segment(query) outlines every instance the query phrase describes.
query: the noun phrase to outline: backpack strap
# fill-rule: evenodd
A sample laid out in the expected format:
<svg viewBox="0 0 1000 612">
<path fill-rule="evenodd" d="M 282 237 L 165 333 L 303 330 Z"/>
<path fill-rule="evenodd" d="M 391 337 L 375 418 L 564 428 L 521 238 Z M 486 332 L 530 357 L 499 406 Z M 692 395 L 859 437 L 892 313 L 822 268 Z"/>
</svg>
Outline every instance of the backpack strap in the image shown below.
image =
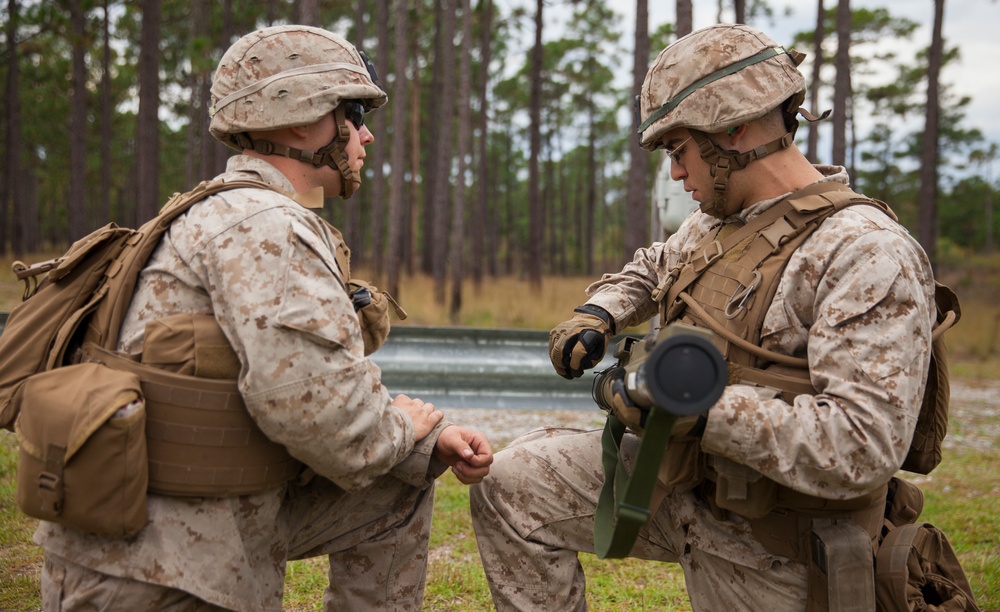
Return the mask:
<svg viewBox="0 0 1000 612">
<path fill-rule="evenodd" d="M 136 230 L 128 240 L 128 246 L 106 271 L 108 294 L 95 311 L 86 332 L 86 340 L 113 351 L 121 325 L 130 306 L 139 275 L 157 246 L 162 236 L 176 218 L 185 212 L 194 204 L 223 191 L 242 188 L 253 188 L 279 191 L 274 187 L 262 181 L 249 179 L 229 180 L 216 179 L 203 182 L 184 194 L 174 194 L 161 210 L 159 214 Z"/>
</svg>

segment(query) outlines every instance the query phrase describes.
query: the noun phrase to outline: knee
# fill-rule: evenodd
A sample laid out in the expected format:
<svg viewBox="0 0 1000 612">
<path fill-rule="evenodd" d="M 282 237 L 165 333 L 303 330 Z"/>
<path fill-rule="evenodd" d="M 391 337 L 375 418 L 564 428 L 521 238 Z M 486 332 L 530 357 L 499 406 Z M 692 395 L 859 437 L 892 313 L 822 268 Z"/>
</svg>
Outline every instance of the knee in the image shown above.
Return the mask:
<svg viewBox="0 0 1000 612">
<path fill-rule="evenodd" d="M 474 520 L 478 516 L 502 514 L 500 508 L 506 505 L 504 500 L 510 497 L 503 492 L 510 488 L 513 482 L 518 476 L 516 470 L 518 460 L 513 456 L 517 454 L 516 449 L 509 448 L 496 454 L 488 475 L 481 482 L 469 486 L 470 508 Z"/>
</svg>

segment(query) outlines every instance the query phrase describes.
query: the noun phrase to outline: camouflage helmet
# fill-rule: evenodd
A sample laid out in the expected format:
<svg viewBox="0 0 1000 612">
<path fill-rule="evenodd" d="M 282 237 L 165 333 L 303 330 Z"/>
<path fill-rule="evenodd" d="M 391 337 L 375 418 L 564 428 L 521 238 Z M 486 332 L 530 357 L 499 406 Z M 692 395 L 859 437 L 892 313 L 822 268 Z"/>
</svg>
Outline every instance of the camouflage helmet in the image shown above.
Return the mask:
<svg viewBox="0 0 1000 612">
<path fill-rule="evenodd" d="M 698 30 L 677 40 L 660 53 L 647 73 L 636 103 L 640 121 L 638 132 L 640 146 L 647 150 L 653 150 L 664 133 L 680 126 L 709 133 L 719 132 L 758 118 L 788 101 L 787 113 L 794 117 L 805 96 L 805 79 L 797 67 L 805 55 L 792 50 L 787 51 L 766 35 L 745 25 L 721 24 Z"/>
<path fill-rule="evenodd" d="M 221 59 L 211 87 L 210 130 L 213 136 L 229 146 L 239 150 L 243 148 L 237 135 L 251 131 L 264 131 L 314 123 L 334 110 L 345 100 L 360 100 L 368 111 L 381 106 L 387 101 L 387 94 L 378 86 L 375 71 L 367 57 L 341 36 L 319 28 L 299 25 L 287 25 L 265 28 L 244 36 L 231 46 Z"/>
</svg>

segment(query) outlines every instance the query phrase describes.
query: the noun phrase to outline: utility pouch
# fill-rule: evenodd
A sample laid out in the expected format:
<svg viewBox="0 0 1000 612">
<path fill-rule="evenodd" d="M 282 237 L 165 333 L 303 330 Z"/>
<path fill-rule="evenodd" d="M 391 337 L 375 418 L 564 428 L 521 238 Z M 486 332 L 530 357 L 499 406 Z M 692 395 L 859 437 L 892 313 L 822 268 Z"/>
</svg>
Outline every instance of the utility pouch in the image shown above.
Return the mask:
<svg viewBox="0 0 1000 612">
<path fill-rule="evenodd" d="M 15 428 L 19 443 L 17 505 L 25 514 L 43 520 L 59 523 L 84 532 L 117 537 L 132 536 L 144 527 L 147 521 L 146 494 L 148 482 L 147 447 L 145 433 L 145 406 L 138 379 L 134 374 L 113 370 L 98 363 L 85 362 L 35 374 L 25 381 L 14 397 L 20 412 Z"/>
<path fill-rule="evenodd" d="M 385 341 L 390 331 L 390 321 L 388 313 L 388 308 L 391 303 L 399 319 L 405 319 L 407 314 L 391 295 L 360 279 L 350 279 L 349 284 L 349 289 L 352 301 L 359 320 L 364 347 L 364 355 L 370 355 L 379 349 Z"/>
<path fill-rule="evenodd" d="M 811 612 L 827 611 L 832 612 L 869 612 L 875 609 L 875 591 L 871 539 L 866 531 L 850 520 L 826 519 L 814 519 L 810 538 L 809 584 L 806 611 Z"/>
<path fill-rule="evenodd" d="M 746 518 L 757 519 L 765 516 L 772 512 L 776 506 L 778 483 L 765 477 L 755 470 L 723 457 L 709 456 L 709 462 L 715 473 L 715 503 L 720 508 L 734 512 Z"/>
<path fill-rule="evenodd" d="M 238 379 L 241 369 L 241 363 L 214 316 L 209 314 L 182 313 L 165 317 L 148 322 L 145 329 L 141 363 L 163 370 L 183 375 L 209 379 Z"/>
<path fill-rule="evenodd" d="M 683 493 L 693 489 L 705 478 L 704 456 L 700 451 L 701 438 L 689 436 L 671 436 L 670 440 L 659 468 L 659 474 L 658 478 L 661 488 L 668 493 Z"/>
</svg>

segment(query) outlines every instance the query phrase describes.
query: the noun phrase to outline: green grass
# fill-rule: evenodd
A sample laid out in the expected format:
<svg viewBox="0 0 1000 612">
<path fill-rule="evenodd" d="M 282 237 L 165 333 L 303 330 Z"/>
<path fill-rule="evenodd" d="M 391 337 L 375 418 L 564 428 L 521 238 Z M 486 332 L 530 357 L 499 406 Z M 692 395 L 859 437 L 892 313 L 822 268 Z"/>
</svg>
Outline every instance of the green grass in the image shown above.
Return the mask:
<svg viewBox="0 0 1000 612">
<path fill-rule="evenodd" d="M 920 484 L 925 493 L 925 507 L 921 519 L 933 524 L 945 533 L 954 547 L 963 566 L 982 610 L 1000 610 L 1000 457 L 996 444 L 991 452 L 952 453 L 937 471 Z"/>
<path fill-rule="evenodd" d="M 17 448 L 15 435 L 0 429 L 0 610 L 21 610 L 40 609 L 39 576 L 43 559 L 42 551 L 30 540 L 37 522 L 20 513 L 15 504 Z"/>
<path fill-rule="evenodd" d="M 948 450 L 941 465 L 929 476 L 904 475 L 918 483 L 925 492 L 926 501 L 922 519 L 943 529 L 957 551 L 983 610 L 1000 610 L 1000 447 L 990 415 L 985 413 L 954 422 L 949 436 L 963 442 Z M 493 610 L 483 569 L 479 561 L 468 511 L 468 489 L 448 472 L 437 483 L 424 609 L 445 612 L 472 612 Z M 588 579 L 588 601 L 591 609 L 605 611 L 662 610 L 690 610 L 682 573 L 678 565 L 634 560 L 602 560 L 585 553 L 580 557 Z M 20 514 L 13 504 L 16 445 L 13 434 L 0 431 L 0 610 L 30 610 L 39 608 L 38 579 L 43 554 L 29 539 L 36 522 Z M 323 558 L 289 562 L 286 573 L 285 610 L 319 610 L 327 576 L 327 560 Z"/>
</svg>

